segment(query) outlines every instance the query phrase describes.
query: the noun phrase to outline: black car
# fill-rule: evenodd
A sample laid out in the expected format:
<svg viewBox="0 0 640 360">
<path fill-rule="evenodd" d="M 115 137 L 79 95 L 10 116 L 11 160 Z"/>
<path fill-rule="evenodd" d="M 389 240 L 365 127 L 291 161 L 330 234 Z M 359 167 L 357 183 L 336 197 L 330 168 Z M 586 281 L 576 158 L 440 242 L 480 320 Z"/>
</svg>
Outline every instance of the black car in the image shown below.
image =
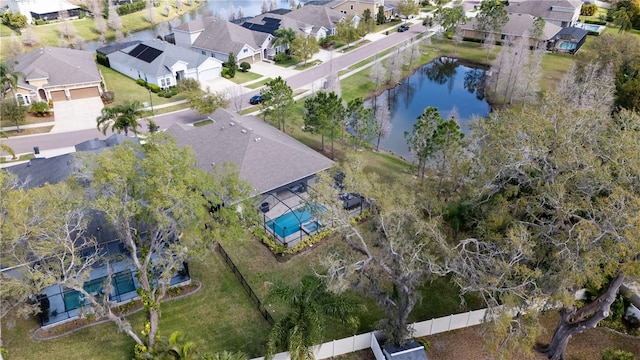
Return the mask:
<svg viewBox="0 0 640 360">
<path fill-rule="evenodd" d="M 400 32 L 404 32 L 408 30 L 409 30 L 409 26 L 405 24 L 403 24 L 399 26 L 397 31 Z"/>
<path fill-rule="evenodd" d="M 250 98 L 249 103 L 253 105 L 255 105 L 259 104 L 263 101 L 263 97 L 260 95 L 254 95 L 254 96 Z"/>
</svg>

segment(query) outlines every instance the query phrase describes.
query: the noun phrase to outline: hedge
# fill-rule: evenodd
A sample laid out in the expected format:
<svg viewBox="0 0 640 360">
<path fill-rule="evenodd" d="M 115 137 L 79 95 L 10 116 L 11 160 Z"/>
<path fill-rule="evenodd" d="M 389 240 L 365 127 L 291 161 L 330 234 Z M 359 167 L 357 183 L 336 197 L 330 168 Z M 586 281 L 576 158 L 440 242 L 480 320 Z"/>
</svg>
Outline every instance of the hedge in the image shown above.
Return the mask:
<svg viewBox="0 0 640 360">
<path fill-rule="evenodd" d="M 128 14 L 143 10 L 146 6 L 146 1 L 135 1 L 137 2 L 120 5 L 117 9 L 118 14 L 122 16 Z"/>
<path fill-rule="evenodd" d="M 605 25 L 607 24 L 606 21 L 590 19 L 586 19 L 582 22 L 588 24 L 601 25 Z"/>
</svg>

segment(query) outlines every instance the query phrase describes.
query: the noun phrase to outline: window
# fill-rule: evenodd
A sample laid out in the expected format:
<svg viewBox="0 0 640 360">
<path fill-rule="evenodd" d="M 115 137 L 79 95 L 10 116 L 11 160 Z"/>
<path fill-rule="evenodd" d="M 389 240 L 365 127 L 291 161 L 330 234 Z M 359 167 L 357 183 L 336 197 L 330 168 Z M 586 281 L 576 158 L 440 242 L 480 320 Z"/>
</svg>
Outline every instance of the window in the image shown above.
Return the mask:
<svg viewBox="0 0 640 360">
<path fill-rule="evenodd" d="M 164 78 L 162 79 L 161 80 L 161 86 L 162 88 L 166 87 L 166 83 Z"/>
<path fill-rule="evenodd" d="M 246 49 L 243 49 L 243 51 L 244 53 L 248 52 L 248 49 L 244 48 Z"/>
<path fill-rule="evenodd" d="M 206 55 L 206 51 L 204 50 L 201 51 L 202 55 Z"/>
<path fill-rule="evenodd" d="M 354 10 L 354 5 L 350 5 L 350 10 Z"/>
<path fill-rule="evenodd" d="M 28 105 L 31 103 L 30 98 L 30 97 L 23 94 L 18 93 L 16 96 L 16 98 L 20 105 Z"/>
</svg>

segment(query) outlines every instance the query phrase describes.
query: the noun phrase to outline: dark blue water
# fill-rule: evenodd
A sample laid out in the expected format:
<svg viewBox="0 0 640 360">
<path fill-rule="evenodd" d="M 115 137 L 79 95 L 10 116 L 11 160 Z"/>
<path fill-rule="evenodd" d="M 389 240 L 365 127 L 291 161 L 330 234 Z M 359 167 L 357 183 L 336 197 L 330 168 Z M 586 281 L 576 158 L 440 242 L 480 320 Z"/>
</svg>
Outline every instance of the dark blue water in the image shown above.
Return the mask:
<svg viewBox="0 0 640 360">
<path fill-rule="evenodd" d="M 388 97 L 391 117 L 392 129 L 388 138 L 381 140 L 380 148 L 391 152 L 406 159 L 410 160 L 414 158 L 409 152 L 404 132 L 412 132 L 413 126 L 426 107 L 432 106 L 438 108 L 443 119 L 449 118 L 455 108 L 458 115 L 456 119 L 463 132 L 468 133 L 468 122 L 473 115 L 484 117 L 490 112 L 490 107 L 484 96 L 484 69 L 469 64 L 465 65 L 455 59 L 443 57 L 423 66 L 411 76 L 407 78 L 399 85 L 392 89 L 381 94 L 376 100 L 377 105 L 382 103 Z"/>
</svg>

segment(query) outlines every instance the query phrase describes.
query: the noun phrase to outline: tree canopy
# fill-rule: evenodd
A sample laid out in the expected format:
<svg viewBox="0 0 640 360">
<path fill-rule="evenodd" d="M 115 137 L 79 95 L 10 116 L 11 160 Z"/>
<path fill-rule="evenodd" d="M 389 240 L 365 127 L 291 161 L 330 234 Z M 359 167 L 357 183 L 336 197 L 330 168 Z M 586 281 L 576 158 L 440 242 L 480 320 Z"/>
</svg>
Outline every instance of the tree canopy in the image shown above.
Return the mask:
<svg viewBox="0 0 640 360">
<path fill-rule="evenodd" d="M 492 334 L 494 350 L 530 351 L 533 345 L 530 340 L 539 309 L 561 305 L 561 316 L 554 337 L 544 352 L 552 359 L 562 359 L 571 335 L 595 326 L 607 315 L 623 277 L 640 273 L 638 262 L 633 260 L 640 251 L 640 239 L 638 235 L 640 203 L 640 161 L 638 127 L 620 126 L 629 123 L 640 124 L 639 115 L 626 112 L 624 119 L 599 110 L 583 110 L 570 104 L 553 94 L 548 94 L 538 104 L 511 110 L 493 112 L 487 119 L 478 119 L 469 151 L 475 163 L 474 170 L 468 177 L 474 195 L 459 222 L 465 225 L 464 234 L 458 236 L 447 265 L 464 292 L 479 292 L 493 310 L 499 304 L 512 311 L 510 315 L 505 315 L 501 334 Z M 599 290 L 602 295 L 599 299 L 580 308 L 575 296 L 576 291 L 586 287 Z M 513 318 L 515 312 L 528 315 Z M 502 358 L 512 358 L 503 352 Z"/>
<path fill-rule="evenodd" d="M 286 132 L 286 120 L 290 115 L 290 111 L 294 101 L 293 98 L 293 92 L 291 88 L 281 76 L 280 76 L 268 82 L 264 88 L 260 92 L 263 98 L 261 105 L 262 112 L 266 120 L 284 132 Z"/>
</svg>

